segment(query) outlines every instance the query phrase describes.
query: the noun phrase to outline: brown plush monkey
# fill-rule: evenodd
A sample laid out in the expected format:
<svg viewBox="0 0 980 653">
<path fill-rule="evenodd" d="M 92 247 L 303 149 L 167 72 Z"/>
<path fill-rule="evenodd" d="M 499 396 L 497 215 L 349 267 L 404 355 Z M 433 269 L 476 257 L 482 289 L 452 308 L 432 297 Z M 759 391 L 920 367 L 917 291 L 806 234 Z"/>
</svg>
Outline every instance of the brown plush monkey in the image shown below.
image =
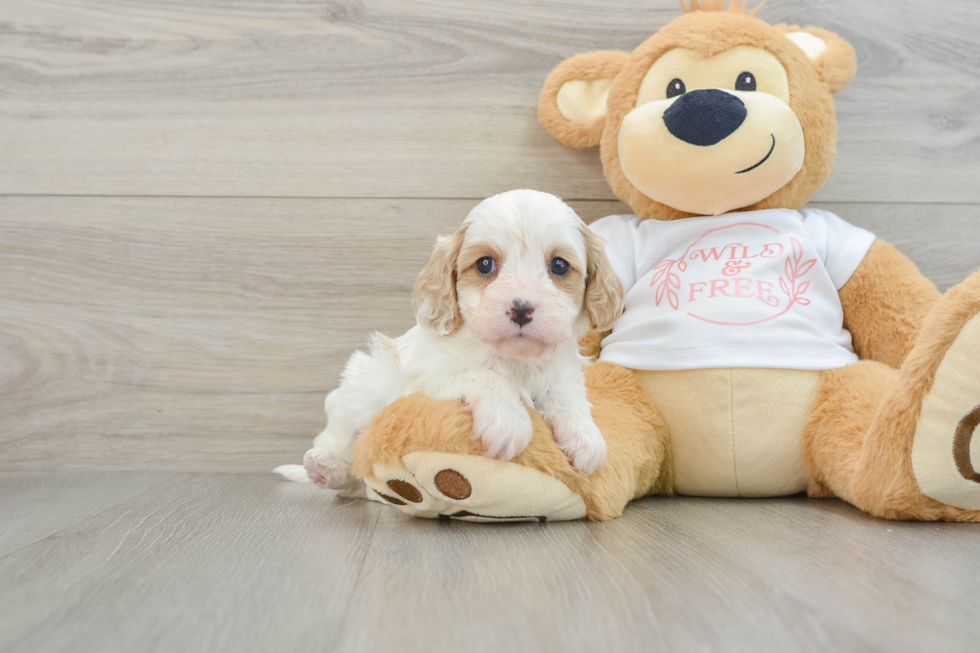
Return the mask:
<svg viewBox="0 0 980 653">
<path fill-rule="evenodd" d="M 560 64 L 547 79 L 540 99 L 539 119 L 558 140 L 573 147 L 599 146 L 607 181 L 636 216 L 611 216 L 594 225 L 628 290 L 626 314 L 602 342 L 600 359 L 587 374 L 594 419 L 608 442 L 608 463 L 588 478 L 575 473 L 552 440 L 549 426 L 535 414 L 536 434 L 529 448 L 509 462 L 487 459 L 471 433 L 471 419 L 463 406 L 412 395 L 391 406 L 362 434 L 355 451 L 355 470 L 374 491 L 402 496 L 400 510 L 423 517 L 449 516 L 471 520 L 613 518 L 634 498 L 653 493 L 719 496 L 777 496 L 805 491 L 816 497 L 837 496 L 872 514 L 893 519 L 980 521 L 980 443 L 973 444 L 980 412 L 980 273 L 942 295 L 905 257 L 888 244 L 826 212 L 802 208 L 832 172 L 838 131 L 832 95 L 847 88 L 856 71 L 855 51 L 841 38 L 824 30 L 766 23 L 750 14 L 740 1 L 692 0 L 683 14 L 630 53 L 613 51 L 577 55 Z"/>
</svg>

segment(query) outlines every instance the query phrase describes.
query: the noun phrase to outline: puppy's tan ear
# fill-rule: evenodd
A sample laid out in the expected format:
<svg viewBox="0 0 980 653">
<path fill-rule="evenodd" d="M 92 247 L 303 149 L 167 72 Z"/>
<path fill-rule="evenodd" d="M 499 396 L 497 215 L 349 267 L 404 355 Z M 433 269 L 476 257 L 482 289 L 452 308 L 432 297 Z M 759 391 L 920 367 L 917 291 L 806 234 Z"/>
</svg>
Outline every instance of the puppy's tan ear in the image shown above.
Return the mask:
<svg viewBox="0 0 980 653">
<path fill-rule="evenodd" d="M 783 24 L 775 27 L 785 33 L 788 39 L 801 49 L 810 60 L 819 77 L 829 86 L 832 93 L 837 93 L 847 88 L 855 76 L 857 69 L 857 58 L 855 50 L 849 43 L 833 32 L 813 27 L 801 28 L 797 26 Z"/>
<path fill-rule="evenodd" d="M 414 286 L 413 302 L 416 319 L 421 327 L 438 335 L 450 335 L 458 329 L 462 322 L 456 291 L 457 258 L 465 236 L 465 226 L 452 235 L 439 238 L 428 263 L 419 275 Z"/>
<path fill-rule="evenodd" d="M 573 56 L 565 60 L 554 69 L 547 79 L 540 96 L 538 112 L 539 120 L 556 139 L 569 146 L 578 148 L 598 146 L 600 142 L 607 116 L 607 99 L 613 81 L 629 59 L 629 54 L 618 51 L 601 51 Z"/>
<path fill-rule="evenodd" d="M 587 258 L 587 283 L 584 300 L 584 307 L 589 317 L 591 330 L 602 332 L 611 330 L 624 311 L 624 291 L 621 281 L 614 271 L 605 253 L 602 239 L 587 227 L 583 227 L 583 234 L 586 246 Z"/>
</svg>

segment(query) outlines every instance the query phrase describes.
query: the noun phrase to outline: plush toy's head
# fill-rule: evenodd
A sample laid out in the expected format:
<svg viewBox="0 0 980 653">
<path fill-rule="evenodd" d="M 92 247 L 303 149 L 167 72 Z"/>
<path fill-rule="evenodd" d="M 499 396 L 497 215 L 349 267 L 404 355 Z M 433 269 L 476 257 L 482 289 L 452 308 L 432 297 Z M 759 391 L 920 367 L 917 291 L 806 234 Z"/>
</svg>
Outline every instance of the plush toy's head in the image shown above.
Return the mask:
<svg viewBox="0 0 980 653">
<path fill-rule="evenodd" d="M 856 71 L 856 56 L 852 47 L 836 35 L 820 29 L 768 24 L 750 14 L 741 0 L 731 0 L 726 12 L 723 0 L 690 0 L 690 8 L 680 1 L 686 12 L 631 52 L 604 51 L 574 56 L 561 63 L 548 77 L 539 104 L 539 119 L 556 138 L 572 147 L 600 147 L 605 174 L 614 192 L 641 217 L 669 220 L 697 215 L 717 215 L 731 211 L 773 208 L 801 208 L 830 175 L 836 150 L 837 125 L 832 95 L 848 86 Z"/>
</svg>

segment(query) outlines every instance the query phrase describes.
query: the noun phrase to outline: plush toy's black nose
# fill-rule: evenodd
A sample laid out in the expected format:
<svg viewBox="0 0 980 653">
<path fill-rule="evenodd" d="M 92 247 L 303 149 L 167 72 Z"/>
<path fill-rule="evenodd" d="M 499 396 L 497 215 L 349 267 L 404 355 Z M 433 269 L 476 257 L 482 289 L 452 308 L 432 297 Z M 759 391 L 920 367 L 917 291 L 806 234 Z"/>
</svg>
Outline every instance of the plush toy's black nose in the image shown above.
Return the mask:
<svg viewBox="0 0 980 653">
<path fill-rule="evenodd" d="M 663 119 L 670 133 L 677 138 L 692 145 L 703 146 L 714 146 L 735 132 L 745 121 L 747 113 L 744 103 L 737 97 L 724 91 L 715 89 L 690 91 L 677 99 L 664 114 Z"/>
</svg>

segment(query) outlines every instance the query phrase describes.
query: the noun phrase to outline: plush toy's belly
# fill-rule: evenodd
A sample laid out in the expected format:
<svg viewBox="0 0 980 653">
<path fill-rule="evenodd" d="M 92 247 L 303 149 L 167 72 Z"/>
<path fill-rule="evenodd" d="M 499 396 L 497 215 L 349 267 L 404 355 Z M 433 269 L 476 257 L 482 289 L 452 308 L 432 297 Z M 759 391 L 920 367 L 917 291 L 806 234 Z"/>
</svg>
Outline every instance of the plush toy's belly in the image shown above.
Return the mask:
<svg viewBox="0 0 980 653">
<path fill-rule="evenodd" d="M 637 372 L 637 378 L 663 416 L 669 429 L 675 488 L 679 494 L 700 496 L 745 497 L 783 496 L 805 491 L 809 481 L 803 448 L 803 429 L 819 386 L 821 372 L 771 369 L 746 369 L 740 368 L 658 372 Z"/>
</svg>

